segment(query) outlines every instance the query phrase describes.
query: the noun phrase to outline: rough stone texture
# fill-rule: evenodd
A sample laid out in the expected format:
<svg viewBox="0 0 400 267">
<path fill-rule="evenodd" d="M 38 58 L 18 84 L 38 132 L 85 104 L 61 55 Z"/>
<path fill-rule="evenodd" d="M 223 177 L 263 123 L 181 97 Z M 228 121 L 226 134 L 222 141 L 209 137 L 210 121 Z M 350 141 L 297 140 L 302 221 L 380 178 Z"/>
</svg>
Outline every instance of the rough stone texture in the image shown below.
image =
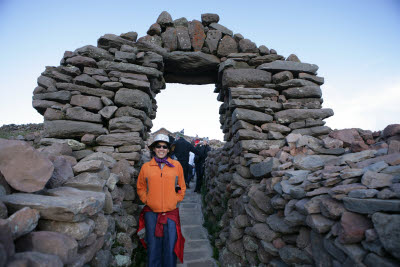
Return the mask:
<svg viewBox="0 0 400 267">
<path fill-rule="evenodd" d="M 18 193 L 0 197 L 0 200 L 6 204 L 10 211 L 15 211 L 25 207 L 29 207 L 38 210 L 41 218 L 60 221 L 70 221 L 75 222 L 84 220 L 86 216 L 95 214 L 101 210 L 104 204 L 104 198 L 94 198 L 89 195 L 84 195 L 85 191 L 80 191 L 83 193 L 78 195 L 57 197 Z"/>
<path fill-rule="evenodd" d="M 54 255 L 38 252 L 32 251 L 34 252 L 24 252 L 16 253 L 13 257 L 14 260 L 13 263 L 16 261 L 19 262 L 15 264 L 26 264 L 28 265 L 23 265 L 21 266 L 46 267 L 60 267 L 64 266 L 64 265 L 61 259 L 56 255 Z"/>
<path fill-rule="evenodd" d="M 194 51 L 201 51 L 201 49 L 203 46 L 206 36 L 204 32 L 204 27 L 201 23 L 201 22 L 197 20 L 192 20 L 194 21 L 190 21 L 188 25 L 188 29 L 191 41 L 191 45 L 192 45 Z"/>
<path fill-rule="evenodd" d="M 219 43 L 217 51 L 217 55 L 220 57 L 227 56 L 232 53 L 237 53 L 238 51 L 238 45 L 235 40 L 231 37 L 227 35 L 225 35 Z"/>
<path fill-rule="evenodd" d="M 65 235 L 59 233 L 46 231 L 39 231 L 37 232 L 33 232 L 21 238 L 16 242 L 16 246 L 17 250 L 21 252 L 30 251 L 45 253 L 58 256 L 64 264 L 68 264 L 72 263 L 77 255 L 78 243 L 73 239 Z"/>
<path fill-rule="evenodd" d="M 209 30 L 207 33 L 207 35 L 205 41 L 205 45 L 209 50 L 211 54 L 216 54 L 219 42 L 222 37 L 222 32 L 217 30 Z"/>
<path fill-rule="evenodd" d="M 137 108 L 146 112 L 146 113 L 150 113 L 151 109 L 151 101 L 149 95 L 139 90 L 135 90 L 122 88 L 123 89 L 118 90 L 115 96 L 115 103 L 120 106 L 129 106 L 135 108 Z"/>
<path fill-rule="evenodd" d="M 303 72 L 311 74 L 315 74 L 318 69 L 318 66 L 313 64 L 295 62 L 293 61 L 284 61 L 278 60 L 271 63 L 267 63 L 263 64 L 256 68 L 258 69 L 277 72 L 279 71 L 283 71 L 287 70 L 293 72 L 300 73 L 298 72 Z"/>
<path fill-rule="evenodd" d="M 8 184 L 13 187 L 13 188 L 23 192 L 34 192 L 43 189 L 45 185 L 52 175 L 54 168 L 52 163 L 27 143 L 22 141 L 0 139 L 0 170 Z"/>
<path fill-rule="evenodd" d="M 38 223 L 40 216 L 38 211 L 34 209 L 28 208 L 30 207 L 26 207 L 19 210 L 13 214 L 7 219 L 9 223 L 12 233 L 14 239 L 15 239 L 28 233 L 35 229 Z"/>
<path fill-rule="evenodd" d="M 250 171 L 252 175 L 258 178 L 261 177 L 263 177 L 269 174 L 272 170 L 274 166 L 274 160 L 272 159 L 270 160 L 265 162 L 261 162 L 250 166 Z"/>
<path fill-rule="evenodd" d="M 251 69 L 237 70 L 239 69 L 229 69 L 224 71 L 222 78 L 222 83 L 223 87 L 234 87 L 240 85 L 244 85 L 250 87 L 256 87 L 261 86 L 271 81 L 271 74 L 267 72 L 259 70 Z"/>
<path fill-rule="evenodd" d="M 400 230 L 398 226 L 400 222 L 400 215 L 396 214 L 387 214 L 378 212 L 372 215 L 372 221 L 377 232 L 380 240 L 385 249 L 392 254 L 395 258 L 400 259 L 400 234 L 399 230 Z"/>
<path fill-rule="evenodd" d="M 3 219 L 0 219 L 0 245 L 2 245 L 6 255 L 9 257 L 13 256 L 15 252 L 15 246 L 13 241 L 13 237 L 10 225 L 8 221 Z"/>
<path fill-rule="evenodd" d="M 378 188 L 390 186 L 392 184 L 393 176 L 389 174 L 378 173 L 376 172 L 370 171 L 366 171 L 362 177 L 362 178 L 361 182 L 369 188 Z"/>
<path fill-rule="evenodd" d="M 188 51 L 192 48 L 190 39 L 189 32 L 187 27 L 178 26 L 177 28 L 176 26 L 177 44 L 177 49 L 179 50 Z"/>
<path fill-rule="evenodd" d="M 362 215 L 350 212 L 344 212 L 341 218 L 340 224 L 341 226 L 339 233 L 339 241 L 344 244 L 357 243 L 364 239 L 364 234 L 366 230 L 372 228 L 372 224 L 371 221 Z"/>
<path fill-rule="evenodd" d="M 310 110 L 302 109 L 287 109 L 289 110 L 285 110 L 277 112 L 274 116 L 277 121 L 278 122 L 284 124 L 292 123 L 292 122 L 309 119 L 309 118 L 316 119 L 324 119 L 333 116 L 333 111 L 330 109 L 314 109 Z"/>
<path fill-rule="evenodd" d="M 372 214 L 379 211 L 398 212 L 400 212 L 400 200 L 391 200 L 369 199 L 360 199 L 354 198 L 347 197 L 343 198 L 344 205 L 347 210 L 352 211 L 357 213 L 368 214 Z"/>
<path fill-rule="evenodd" d="M 59 221 L 41 220 L 39 222 L 38 229 L 45 231 L 49 231 L 61 233 L 66 235 L 78 241 L 87 238 L 94 228 L 94 222 L 88 218 L 87 220 L 80 222 L 63 222 Z"/>
</svg>

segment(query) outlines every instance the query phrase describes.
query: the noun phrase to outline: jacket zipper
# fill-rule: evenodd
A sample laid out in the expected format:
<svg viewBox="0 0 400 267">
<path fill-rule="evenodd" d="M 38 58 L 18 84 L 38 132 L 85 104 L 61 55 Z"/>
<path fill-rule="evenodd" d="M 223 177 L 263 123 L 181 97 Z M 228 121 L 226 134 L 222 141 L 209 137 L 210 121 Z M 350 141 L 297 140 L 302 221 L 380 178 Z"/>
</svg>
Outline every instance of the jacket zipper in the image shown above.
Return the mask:
<svg viewBox="0 0 400 267">
<path fill-rule="evenodd" d="M 162 211 L 164 211 L 164 182 L 162 178 L 162 168 L 161 170 L 161 177 L 162 191 L 161 189 L 162 193 Z"/>
</svg>

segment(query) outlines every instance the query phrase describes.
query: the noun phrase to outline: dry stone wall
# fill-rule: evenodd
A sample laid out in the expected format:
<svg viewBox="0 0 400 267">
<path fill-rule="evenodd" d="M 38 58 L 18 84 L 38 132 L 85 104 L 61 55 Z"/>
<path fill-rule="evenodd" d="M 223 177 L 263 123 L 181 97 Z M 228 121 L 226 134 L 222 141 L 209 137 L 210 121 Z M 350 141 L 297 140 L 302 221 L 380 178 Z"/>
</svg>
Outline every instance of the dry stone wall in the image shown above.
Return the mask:
<svg viewBox="0 0 400 267">
<path fill-rule="evenodd" d="M 136 178 L 141 165 L 147 158 L 145 147 L 157 109 L 156 95 L 170 82 L 189 84 L 216 84 L 217 101 L 222 101 L 219 111 L 221 127 L 226 143 L 224 147 L 210 153 L 207 161 L 205 211 L 209 220 L 219 227 L 214 245 L 220 250 L 221 266 L 312 266 L 370 266 L 378 264 L 395 267 L 399 261 L 399 198 L 400 130 L 398 125 L 392 125 L 381 134 L 355 129 L 332 131 L 323 120 L 333 115 L 332 109 L 323 108 L 321 86 L 325 80 L 317 75 L 318 67 L 313 64 L 303 63 L 293 54 L 286 58 L 264 45 L 258 46 L 250 40 L 220 24 L 217 14 L 202 14 L 200 20 L 174 19 L 164 11 L 142 38 L 134 32 L 118 35 L 106 34 L 98 39 L 97 46 L 88 45 L 65 53 L 58 67 L 46 67 L 33 93 L 33 107 L 44 116 L 45 137 L 40 140 L 40 149 L 54 169 L 44 189 L 30 194 L 24 188 L 8 188 L 7 177 L 1 180 L 3 185 L 0 230 L 7 238 L 0 250 L 9 262 L 34 262 L 55 261 L 54 266 L 84 266 L 128 266 L 136 261 L 137 242 L 136 231 L 139 206 L 135 193 Z M 32 222 L 16 235 L 8 228 L 11 222 L 28 215 Z M 54 242 L 49 248 L 40 244 L 51 237 Z M 64 245 L 56 252 L 50 248 Z"/>
</svg>

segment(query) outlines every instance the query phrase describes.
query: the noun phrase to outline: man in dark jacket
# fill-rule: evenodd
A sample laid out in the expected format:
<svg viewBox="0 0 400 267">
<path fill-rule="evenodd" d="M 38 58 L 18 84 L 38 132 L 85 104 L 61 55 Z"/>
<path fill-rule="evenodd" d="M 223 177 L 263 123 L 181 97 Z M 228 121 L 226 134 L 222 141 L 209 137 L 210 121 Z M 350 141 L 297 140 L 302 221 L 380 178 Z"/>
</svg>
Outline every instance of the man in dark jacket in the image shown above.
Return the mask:
<svg viewBox="0 0 400 267">
<path fill-rule="evenodd" d="M 183 138 L 183 130 L 177 134 L 177 138 L 173 144 L 174 148 L 174 155 L 180 163 L 182 166 L 184 174 L 186 186 L 189 188 L 189 177 L 188 173 L 189 167 L 189 153 L 190 151 L 196 154 L 197 154 L 197 152 L 193 145 L 191 144 Z"/>
<path fill-rule="evenodd" d="M 208 153 L 211 149 L 207 142 L 208 142 L 208 138 L 204 138 L 202 144 L 196 147 L 197 153 L 195 161 L 196 167 L 196 173 L 197 177 L 196 182 L 195 192 L 200 192 L 203 180 L 205 169 L 205 162 Z"/>
</svg>

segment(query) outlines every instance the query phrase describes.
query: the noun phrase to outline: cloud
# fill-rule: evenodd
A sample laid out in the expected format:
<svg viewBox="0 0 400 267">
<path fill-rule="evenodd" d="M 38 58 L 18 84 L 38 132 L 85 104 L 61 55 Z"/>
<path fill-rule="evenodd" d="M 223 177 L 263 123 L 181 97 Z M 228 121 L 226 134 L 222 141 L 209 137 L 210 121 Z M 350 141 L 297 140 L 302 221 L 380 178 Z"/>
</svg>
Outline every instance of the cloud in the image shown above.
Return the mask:
<svg viewBox="0 0 400 267">
<path fill-rule="evenodd" d="M 339 91 L 335 86 L 324 86 L 324 99 L 326 100 L 323 107 L 332 108 L 336 114 L 334 116 L 326 120 L 327 126 L 338 129 L 349 128 L 361 128 L 367 130 L 382 130 L 389 124 L 395 124 L 400 123 L 400 107 L 399 103 L 400 95 L 400 81 L 388 85 L 384 85 L 380 88 L 362 87 L 363 91 L 353 89 L 349 87 Z"/>
</svg>

